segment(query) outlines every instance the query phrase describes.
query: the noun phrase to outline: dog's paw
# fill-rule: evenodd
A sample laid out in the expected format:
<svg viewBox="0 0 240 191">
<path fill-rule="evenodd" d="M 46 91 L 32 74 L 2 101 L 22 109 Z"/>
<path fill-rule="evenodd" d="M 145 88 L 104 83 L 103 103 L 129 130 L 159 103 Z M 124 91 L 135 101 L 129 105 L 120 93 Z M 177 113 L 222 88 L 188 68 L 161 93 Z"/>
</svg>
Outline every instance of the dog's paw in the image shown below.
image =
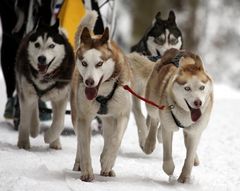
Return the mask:
<svg viewBox="0 0 240 191">
<path fill-rule="evenodd" d="M 23 149 L 28 150 L 30 149 L 30 144 L 29 140 L 24 140 L 26 141 L 20 140 L 22 141 L 18 141 L 17 145 L 19 149 Z"/>
<path fill-rule="evenodd" d="M 83 181 L 88 182 L 90 182 L 94 180 L 94 176 L 93 173 L 81 173 L 80 179 Z"/>
<path fill-rule="evenodd" d="M 190 177 L 184 176 L 186 175 L 181 174 L 178 179 L 178 182 L 181 183 L 190 183 L 191 181 Z"/>
<path fill-rule="evenodd" d="M 170 175 L 168 180 L 169 184 L 176 184 L 177 182 L 177 177 L 173 175 Z"/>
<path fill-rule="evenodd" d="M 111 177 L 115 177 L 116 175 L 114 171 L 112 170 L 111 170 L 107 172 L 105 171 L 101 171 L 100 174 L 102 176 Z"/>
<path fill-rule="evenodd" d="M 170 176 L 173 174 L 175 167 L 173 160 L 166 160 L 168 161 L 163 161 L 163 166 L 162 166 L 165 173 Z"/>
<path fill-rule="evenodd" d="M 52 149 L 59 150 L 63 149 L 62 148 L 61 144 L 58 138 L 57 140 L 49 144 L 49 147 Z"/>
<path fill-rule="evenodd" d="M 194 161 L 194 166 L 199 166 L 200 162 L 200 161 L 197 155 L 196 154 Z"/>
<path fill-rule="evenodd" d="M 150 154 L 154 151 L 156 143 L 156 140 L 148 139 L 147 139 L 144 146 L 143 150 L 145 153 L 146 154 Z"/>
<path fill-rule="evenodd" d="M 75 162 L 73 167 L 73 171 L 81 171 L 80 162 Z"/>
</svg>

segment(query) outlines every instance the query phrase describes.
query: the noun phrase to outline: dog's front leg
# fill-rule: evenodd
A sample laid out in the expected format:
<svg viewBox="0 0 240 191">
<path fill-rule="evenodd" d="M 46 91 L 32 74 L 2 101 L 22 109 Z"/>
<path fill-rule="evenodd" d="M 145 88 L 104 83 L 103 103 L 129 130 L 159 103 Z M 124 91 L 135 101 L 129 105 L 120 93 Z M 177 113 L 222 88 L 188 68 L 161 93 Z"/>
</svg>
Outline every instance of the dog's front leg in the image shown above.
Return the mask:
<svg viewBox="0 0 240 191">
<path fill-rule="evenodd" d="M 61 149 L 61 144 L 59 139 L 60 135 L 63 130 L 64 126 L 65 113 L 67 102 L 67 98 L 63 98 L 62 100 L 54 100 L 52 101 L 53 117 L 52 125 L 51 126 L 44 135 L 44 139 L 46 143 L 50 143 L 50 148 L 57 149 Z"/>
<path fill-rule="evenodd" d="M 162 131 L 163 149 L 163 169 L 166 174 L 170 176 L 172 176 L 174 171 L 175 167 L 172 156 L 172 148 L 173 132 L 170 130 L 166 129 L 166 127 L 162 126 Z"/>
<path fill-rule="evenodd" d="M 19 134 L 17 146 L 20 148 L 26 149 L 30 149 L 29 132 L 30 134 L 31 125 L 38 125 L 38 123 L 31 123 L 33 113 L 34 115 L 35 113 L 35 109 L 38 108 L 37 99 L 38 98 L 28 98 L 28 99 L 20 93 L 19 96 L 20 115 Z M 36 116 L 33 116 L 34 119 L 36 119 Z M 34 128 L 39 128 L 37 127 L 31 127 Z"/>
<path fill-rule="evenodd" d="M 182 170 L 181 174 L 178 179 L 178 182 L 184 183 L 188 180 L 190 179 L 192 168 L 194 164 L 196 157 L 196 152 L 199 141 L 201 135 L 200 133 L 196 134 L 189 134 L 185 132 L 184 133 L 184 139 L 187 152 L 185 161 Z"/>
<path fill-rule="evenodd" d="M 83 181 L 91 182 L 94 178 L 92 166 L 91 162 L 90 149 L 91 131 L 90 122 L 92 121 L 85 118 L 84 118 L 82 114 L 79 114 L 78 118 L 76 131 L 77 135 L 77 151 L 76 160 L 74 161 L 80 162 L 80 166 L 79 167 L 81 170 L 81 174 L 80 179 Z M 77 164 L 73 165 L 76 166 L 77 166 Z"/>
<path fill-rule="evenodd" d="M 112 169 L 114 165 L 117 155 L 122 139 L 123 136 L 129 120 L 129 113 L 127 114 L 123 114 L 115 119 L 113 117 L 105 118 L 103 122 L 103 127 L 104 145 L 103 152 L 102 152 L 100 161 L 101 163 L 101 170 L 100 174 L 103 176 L 115 176 L 115 172 Z"/>
</svg>

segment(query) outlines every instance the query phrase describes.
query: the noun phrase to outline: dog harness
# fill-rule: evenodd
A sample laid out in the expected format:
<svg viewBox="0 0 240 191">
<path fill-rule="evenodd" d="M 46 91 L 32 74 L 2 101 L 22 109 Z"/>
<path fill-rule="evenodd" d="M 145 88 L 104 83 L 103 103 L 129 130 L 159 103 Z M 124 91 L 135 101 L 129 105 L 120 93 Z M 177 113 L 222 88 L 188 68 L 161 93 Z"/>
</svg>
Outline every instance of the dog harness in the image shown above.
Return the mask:
<svg viewBox="0 0 240 191">
<path fill-rule="evenodd" d="M 105 97 L 106 96 L 102 96 L 100 95 L 96 97 L 96 101 L 100 103 L 100 107 L 97 113 L 98 114 L 104 115 L 108 113 L 108 109 L 107 105 L 108 101 L 112 98 L 114 94 L 116 89 L 117 89 L 118 85 L 117 81 L 115 81 L 112 91 Z"/>
</svg>

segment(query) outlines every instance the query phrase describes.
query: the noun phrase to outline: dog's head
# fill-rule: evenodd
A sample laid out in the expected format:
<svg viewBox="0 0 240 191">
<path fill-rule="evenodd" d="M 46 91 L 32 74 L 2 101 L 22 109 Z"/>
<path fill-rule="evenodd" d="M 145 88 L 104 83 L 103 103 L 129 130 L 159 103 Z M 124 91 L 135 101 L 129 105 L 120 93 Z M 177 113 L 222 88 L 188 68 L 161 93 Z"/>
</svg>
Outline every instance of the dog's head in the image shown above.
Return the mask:
<svg viewBox="0 0 240 191">
<path fill-rule="evenodd" d="M 183 45 L 183 41 L 181 32 L 177 25 L 175 21 L 175 14 L 172 10 L 171 12 L 170 10 L 169 15 L 167 20 L 163 20 L 161 17 L 161 13 L 159 12 L 157 13 L 153 22 L 153 25 L 149 31 L 147 35 L 147 42 L 148 48 L 151 53 L 152 56 L 158 56 L 163 55 L 163 53 L 167 50 L 171 48 L 181 49 Z"/>
<path fill-rule="evenodd" d="M 66 38 L 63 33 L 59 30 L 59 22 L 57 19 L 57 22 L 52 26 L 44 25 L 43 23 L 39 23 L 37 27 L 30 33 L 28 46 L 27 50 L 28 54 L 28 58 L 32 66 L 39 74 L 44 75 L 53 71 L 58 67 L 64 58 L 65 56 L 65 48 L 64 43 L 66 42 Z"/>
<path fill-rule="evenodd" d="M 179 67 L 176 75 L 174 80 L 172 92 L 175 100 L 180 107 L 187 111 L 190 110 L 191 114 L 192 121 L 197 121 L 201 116 L 202 112 L 202 108 L 206 106 L 205 103 L 209 98 L 212 93 L 212 82 L 210 78 L 204 69 L 202 61 L 199 56 L 191 53 L 188 53 L 181 58 L 179 62 Z"/>
<path fill-rule="evenodd" d="M 109 38 L 109 30 L 107 27 L 102 35 L 95 36 L 91 36 L 89 29 L 85 27 L 82 32 L 80 39 L 80 45 L 76 52 L 76 64 L 85 87 L 85 93 L 87 100 L 93 100 L 97 96 L 99 87 L 102 83 L 109 79 L 113 77 L 116 72 L 116 61 L 117 57 L 115 52 L 112 48 L 113 44 L 110 43 Z"/>
</svg>

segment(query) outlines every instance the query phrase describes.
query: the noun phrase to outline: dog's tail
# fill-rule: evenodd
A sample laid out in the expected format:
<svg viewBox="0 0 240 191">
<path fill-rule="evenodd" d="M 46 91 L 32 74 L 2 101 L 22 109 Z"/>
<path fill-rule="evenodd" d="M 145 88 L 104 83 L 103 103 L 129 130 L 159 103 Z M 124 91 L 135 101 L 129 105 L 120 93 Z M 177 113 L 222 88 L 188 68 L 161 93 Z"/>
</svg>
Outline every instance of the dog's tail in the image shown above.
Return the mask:
<svg viewBox="0 0 240 191">
<path fill-rule="evenodd" d="M 75 48 L 77 48 L 80 44 L 80 37 L 84 28 L 86 27 L 91 31 L 93 31 L 93 29 L 95 25 L 98 15 L 96 11 L 87 11 L 86 14 L 81 21 L 77 29 L 75 36 Z"/>
</svg>

